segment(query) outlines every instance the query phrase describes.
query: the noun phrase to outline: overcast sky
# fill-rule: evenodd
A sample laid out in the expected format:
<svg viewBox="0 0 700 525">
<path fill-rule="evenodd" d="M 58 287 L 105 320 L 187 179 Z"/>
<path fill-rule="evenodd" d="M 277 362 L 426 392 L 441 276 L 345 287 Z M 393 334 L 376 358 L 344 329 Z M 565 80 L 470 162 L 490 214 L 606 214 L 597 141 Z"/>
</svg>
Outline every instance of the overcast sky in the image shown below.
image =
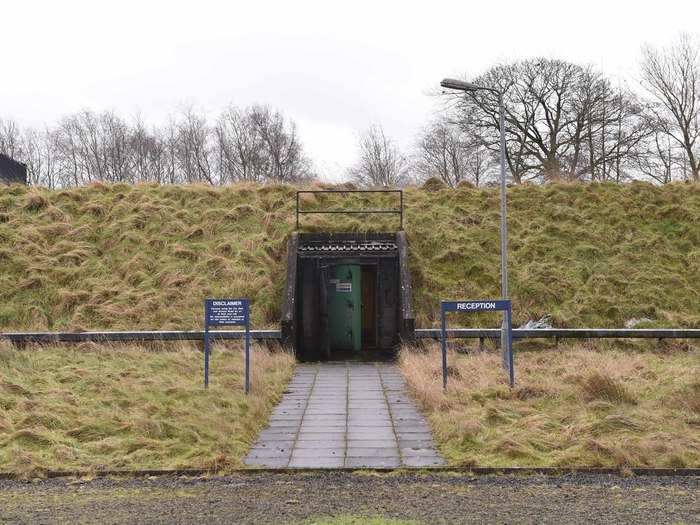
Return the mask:
<svg viewBox="0 0 700 525">
<path fill-rule="evenodd" d="M 1 0 L 2 77 L 0 81 L 0 117 L 11 118 L 24 125 L 47 125 L 66 114 L 87 108 L 97 111 L 114 110 L 127 118 L 139 112 L 150 123 L 161 123 L 182 104 L 192 104 L 213 116 L 229 103 L 243 106 L 257 102 L 275 106 L 297 122 L 305 146 L 323 177 L 334 180 L 353 161 L 357 134 L 371 123 L 381 123 L 402 147 L 409 148 L 437 102 L 427 94 L 443 77 L 478 73 L 498 61 L 541 55 L 596 65 L 614 77 L 636 80 L 641 44 L 665 45 L 680 31 L 693 33 L 700 17 L 699 0 L 666 0 L 662 2 L 612 0 L 494 1 L 351 2 L 319 1 L 188 1 L 162 0 L 76 1 Z"/>
</svg>

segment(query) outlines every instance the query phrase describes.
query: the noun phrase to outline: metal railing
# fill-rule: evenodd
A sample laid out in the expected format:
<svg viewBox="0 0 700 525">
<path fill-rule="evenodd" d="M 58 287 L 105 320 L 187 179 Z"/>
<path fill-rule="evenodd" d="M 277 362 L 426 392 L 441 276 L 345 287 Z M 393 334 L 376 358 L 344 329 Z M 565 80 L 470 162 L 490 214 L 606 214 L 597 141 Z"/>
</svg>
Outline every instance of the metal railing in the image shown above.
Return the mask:
<svg viewBox="0 0 700 525">
<path fill-rule="evenodd" d="M 299 230 L 300 224 L 300 215 L 309 214 L 397 214 L 400 218 L 400 230 L 403 230 L 403 190 L 300 190 L 296 192 L 296 229 Z M 399 193 L 399 208 L 379 209 L 357 210 L 329 209 L 331 210 L 304 210 L 300 209 L 300 195 L 303 194 L 331 194 L 366 194 Z"/>
<path fill-rule="evenodd" d="M 512 329 L 513 339 L 532 339 L 547 338 L 570 339 L 623 338 L 647 338 L 662 339 L 685 338 L 700 338 L 700 329 L 605 329 L 591 328 L 569 329 L 559 328 L 525 329 Z M 447 337 L 451 339 L 487 338 L 500 339 L 501 328 L 485 329 L 472 329 L 458 328 L 456 329 L 446 329 Z M 429 339 L 440 339 L 440 328 L 434 329 L 415 329 L 416 338 Z"/>
<path fill-rule="evenodd" d="M 0 333 L 0 338 L 16 344 L 39 343 L 120 342 L 175 341 L 204 341 L 204 330 L 188 330 L 186 331 L 100 331 L 78 332 L 16 332 Z M 673 329 L 669 328 L 649 329 L 605 329 L 585 328 L 575 329 L 548 328 L 544 329 L 512 329 L 513 339 L 593 339 L 606 338 L 681 339 L 700 339 L 700 329 Z M 454 328 L 446 330 L 448 339 L 500 339 L 501 328 L 486 329 L 470 328 Z M 245 330 L 213 330 L 209 332 L 210 338 L 217 340 L 229 340 L 244 339 Z M 282 339 L 280 330 L 250 330 L 251 339 L 259 341 L 274 341 Z M 440 339 L 440 329 L 415 329 L 416 339 Z"/>
<path fill-rule="evenodd" d="M 204 330 L 193 330 L 191 331 L 100 331 L 78 332 L 22 332 L 0 333 L 0 339 L 8 340 L 15 344 L 38 343 L 44 344 L 57 343 L 106 342 L 191 341 L 204 341 Z M 244 339 L 246 330 L 209 330 L 209 340 L 231 340 Z M 254 340 L 279 340 L 281 336 L 279 330 L 250 330 L 250 337 Z"/>
</svg>

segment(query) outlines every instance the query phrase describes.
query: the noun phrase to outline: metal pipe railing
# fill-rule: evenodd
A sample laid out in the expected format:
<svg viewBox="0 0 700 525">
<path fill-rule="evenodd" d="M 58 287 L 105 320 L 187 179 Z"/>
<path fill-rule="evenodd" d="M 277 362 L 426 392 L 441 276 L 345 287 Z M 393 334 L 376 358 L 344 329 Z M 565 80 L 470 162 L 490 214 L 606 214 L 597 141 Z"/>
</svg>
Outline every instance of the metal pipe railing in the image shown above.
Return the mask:
<svg viewBox="0 0 700 525">
<path fill-rule="evenodd" d="M 191 331 L 100 331 L 78 332 L 22 332 L 0 333 L 0 339 L 4 339 L 16 344 L 37 343 L 47 344 L 54 343 L 101 342 L 136 342 L 159 341 L 204 341 L 204 330 L 193 330 Z M 209 338 L 215 340 L 231 340 L 244 339 L 246 330 L 209 330 Z M 279 330 L 250 330 L 250 337 L 254 340 L 279 340 L 281 336 Z"/>
<path fill-rule="evenodd" d="M 309 214 L 399 214 L 400 224 L 399 230 L 403 230 L 403 190 L 393 190 L 385 189 L 383 190 L 300 190 L 296 192 L 296 229 L 299 230 L 300 224 L 300 215 Z M 358 210 L 344 210 L 340 209 L 320 210 L 304 210 L 300 209 L 300 195 L 303 194 L 352 194 L 360 193 L 364 194 L 399 193 L 399 208 Z"/>
<path fill-rule="evenodd" d="M 700 329 L 653 328 L 647 329 L 619 329 L 597 328 L 576 328 L 572 329 L 560 328 L 526 329 L 512 329 L 513 339 L 534 339 L 545 338 L 568 339 L 625 338 L 645 338 L 664 339 L 683 338 L 700 338 Z M 447 329 L 447 337 L 451 339 L 486 338 L 500 339 L 501 328 L 486 329 L 469 328 Z M 440 329 L 434 329 L 416 329 L 415 336 L 420 339 L 440 339 Z"/>
<path fill-rule="evenodd" d="M 78 332 L 12 332 L 0 333 L 0 338 L 17 344 L 36 343 L 119 342 L 174 341 L 204 341 L 204 330 L 172 331 L 100 331 Z M 610 338 L 694 339 L 700 338 L 700 329 L 657 328 L 641 329 L 576 328 L 572 329 L 558 328 L 547 328 L 543 329 L 512 329 L 513 339 L 587 339 Z M 500 339 L 501 328 L 482 329 L 478 328 L 453 328 L 446 331 L 448 339 Z M 229 340 L 244 339 L 245 330 L 218 330 L 209 332 L 211 339 Z M 280 330 L 250 330 L 251 339 L 260 341 L 281 339 Z M 440 339 L 440 329 L 415 329 L 415 338 L 420 339 Z"/>
</svg>

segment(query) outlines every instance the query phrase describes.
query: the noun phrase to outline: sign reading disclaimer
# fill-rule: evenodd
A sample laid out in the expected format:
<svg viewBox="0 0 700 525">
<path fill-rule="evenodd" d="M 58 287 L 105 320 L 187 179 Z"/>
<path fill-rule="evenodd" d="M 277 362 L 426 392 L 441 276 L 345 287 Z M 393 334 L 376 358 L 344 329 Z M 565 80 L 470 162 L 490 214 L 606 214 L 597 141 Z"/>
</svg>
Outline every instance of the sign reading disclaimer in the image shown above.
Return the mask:
<svg viewBox="0 0 700 525">
<path fill-rule="evenodd" d="M 209 326 L 230 325 L 240 325 L 245 326 L 248 322 L 248 299 L 227 299 L 223 300 L 219 299 L 211 299 L 205 301 L 205 308 L 206 322 Z"/>
<path fill-rule="evenodd" d="M 506 353 L 503 357 L 504 368 L 508 371 L 510 387 L 514 386 L 514 364 L 512 344 L 511 305 L 510 300 L 482 300 L 480 301 L 441 301 L 441 343 L 442 359 L 443 381 L 443 388 L 447 388 L 447 362 L 446 339 L 446 313 L 451 312 L 464 312 L 468 313 L 492 311 L 503 311 L 505 316 L 505 323 L 503 336 L 506 337 Z"/>
<path fill-rule="evenodd" d="M 204 386 L 208 389 L 209 379 L 209 326 L 245 326 L 245 389 L 246 395 L 250 390 L 250 333 L 249 310 L 249 299 L 205 299 L 205 317 L 204 352 L 205 356 L 204 367 Z"/>
</svg>

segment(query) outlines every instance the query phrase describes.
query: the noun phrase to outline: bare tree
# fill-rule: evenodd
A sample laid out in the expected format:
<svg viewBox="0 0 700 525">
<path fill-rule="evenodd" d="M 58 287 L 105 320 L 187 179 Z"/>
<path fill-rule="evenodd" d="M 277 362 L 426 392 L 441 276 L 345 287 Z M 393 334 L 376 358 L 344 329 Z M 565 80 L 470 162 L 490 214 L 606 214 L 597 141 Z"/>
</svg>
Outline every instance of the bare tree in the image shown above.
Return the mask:
<svg viewBox="0 0 700 525">
<path fill-rule="evenodd" d="M 382 127 L 378 125 L 372 125 L 359 137 L 358 146 L 359 151 L 357 161 L 349 170 L 350 177 L 360 185 L 370 187 L 395 187 L 400 186 L 408 180 L 408 162 L 393 141 L 386 136 Z"/>
<path fill-rule="evenodd" d="M 478 186 L 483 180 L 491 165 L 491 154 L 484 145 L 479 143 L 478 138 L 473 134 L 466 133 L 457 126 L 450 123 L 444 118 L 438 118 L 421 131 L 417 144 L 414 167 L 419 175 L 424 179 L 431 177 L 437 177 L 450 186 L 454 187 L 462 181 L 468 180 Z"/>
<path fill-rule="evenodd" d="M 249 109 L 252 121 L 265 145 L 264 153 L 268 156 L 269 165 L 268 178 L 279 182 L 295 182 L 311 178 L 310 163 L 303 153 L 301 145 L 296 129 L 296 125 L 292 122 L 287 124 L 283 115 L 278 111 L 273 111 L 265 106 L 255 106 Z"/>
<path fill-rule="evenodd" d="M 620 161 L 630 148 L 644 136 L 640 109 L 628 92 L 611 88 L 609 81 L 591 67 L 584 67 L 560 60 L 540 58 L 501 65 L 490 69 L 474 82 L 504 92 L 507 149 L 506 158 L 511 175 L 516 184 L 532 178 L 545 181 L 554 179 L 581 180 L 599 178 L 601 169 L 604 173 L 611 163 L 621 172 L 624 165 Z M 450 110 L 451 118 L 460 123 L 465 133 L 472 134 L 497 155 L 498 149 L 499 129 L 497 96 L 489 91 L 479 91 L 453 97 L 453 105 Z"/>
<path fill-rule="evenodd" d="M 38 132 L 32 129 L 28 129 L 24 134 L 23 138 L 24 148 L 24 161 L 27 166 L 27 172 L 29 184 L 34 185 L 39 185 L 42 181 L 45 169 L 44 165 L 45 161 L 50 162 L 50 156 L 45 156 L 42 148 L 43 144 L 42 138 Z M 45 185 L 52 187 L 49 183 Z"/>
<path fill-rule="evenodd" d="M 265 146 L 257 127 L 253 122 L 249 111 L 241 110 L 234 106 L 230 106 L 219 116 L 214 130 L 216 141 L 218 168 L 222 178 L 225 182 L 246 181 L 260 182 L 264 180 L 267 174 L 267 168 L 263 151 Z"/>
<path fill-rule="evenodd" d="M 514 180 L 518 183 L 529 178 L 541 178 L 545 180 L 560 178 L 569 170 L 563 165 L 563 158 L 570 150 L 577 135 L 577 119 L 573 109 L 577 99 L 576 83 L 584 76 L 581 68 L 565 61 L 541 58 L 521 61 L 492 68 L 474 82 L 504 92 L 504 106 L 506 119 L 507 161 Z M 483 141 L 496 152 L 498 148 L 498 97 L 490 91 L 467 92 L 458 106 L 459 111 L 466 116 L 461 120 L 464 127 L 479 130 Z M 473 112 L 468 106 L 475 106 L 481 111 Z"/>
<path fill-rule="evenodd" d="M 15 121 L 0 119 L 0 152 L 12 158 L 21 158 L 23 153 L 22 148 L 22 141 L 20 128 Z"/>
<path fill-rule="evenodd" d="M 112 112 L 106 112 L 98 117 L 99 127 L 100 158 L 104 164 L 103 172 L 101 180 L 105 180 L 113 182 L 133 182 L 138 180 L 134 172 L 133 160 L 134 154 L 131 141 L 131 131 L 127 123 L 121 118 Z"/>
<path fill-rule="evenodd" d="M 176 126 L 178 136 L 177 145 L 177 160 L 184 177 L 184 181 L 189 183 L 196 182 L 207 182 L 214 185 L 214 179 L 211 167 L 211 149 L 209 128 L 203 115 L 196 113 L 192 107 L 187 107 L 180 114 Z"/>
<path fill-rule="evenodd" d="M 81 161 L 81 156 L 78 150 L 78 141 L 74 119 L 70 117 L 63 118 L 55 132 L 56 142 L 56 146 L 59 166 L 58 169 L 58 176 L 59 184 L 63 186 L 76 186 L 87 182 L 89 178 L 89 174 Z"/>
<path fill-rule="evenodd" d="M 287 122 L 282 114 L 265 106 L 253 106 L 242 109 L 231 106 L 220 115 L 214 130 L 219 170 L 223 179 L 227 181 L 263 181 L 298 182 L 312 177 L 311 164 L 304 152 L 293 121 Z"/>
<path fill-rule="evenodd" d="M 163 170 L 164 168 L 163 183 L 174 184 L 178 181 L 177 152 L 178 144 L 177 129 L 174 121 L 171 116 L 162 133 L 162 137 L 161 141 L 163 146 Z"/>
<path fill-rule="evenodd" d="M 670 47 L 658 50 L 650 46 L 643 47 L 642 83 L 655 102 L 651 108 L 656 117 L 656 121 L 661 130 L 684 150 L 691 177 L 696 182 L 700 180 L 700 155 L 697 150 L 697 141 L 700 134 L 700 47 L 689 35 L 681 35 L 675 44 Z"/>
</svg>

